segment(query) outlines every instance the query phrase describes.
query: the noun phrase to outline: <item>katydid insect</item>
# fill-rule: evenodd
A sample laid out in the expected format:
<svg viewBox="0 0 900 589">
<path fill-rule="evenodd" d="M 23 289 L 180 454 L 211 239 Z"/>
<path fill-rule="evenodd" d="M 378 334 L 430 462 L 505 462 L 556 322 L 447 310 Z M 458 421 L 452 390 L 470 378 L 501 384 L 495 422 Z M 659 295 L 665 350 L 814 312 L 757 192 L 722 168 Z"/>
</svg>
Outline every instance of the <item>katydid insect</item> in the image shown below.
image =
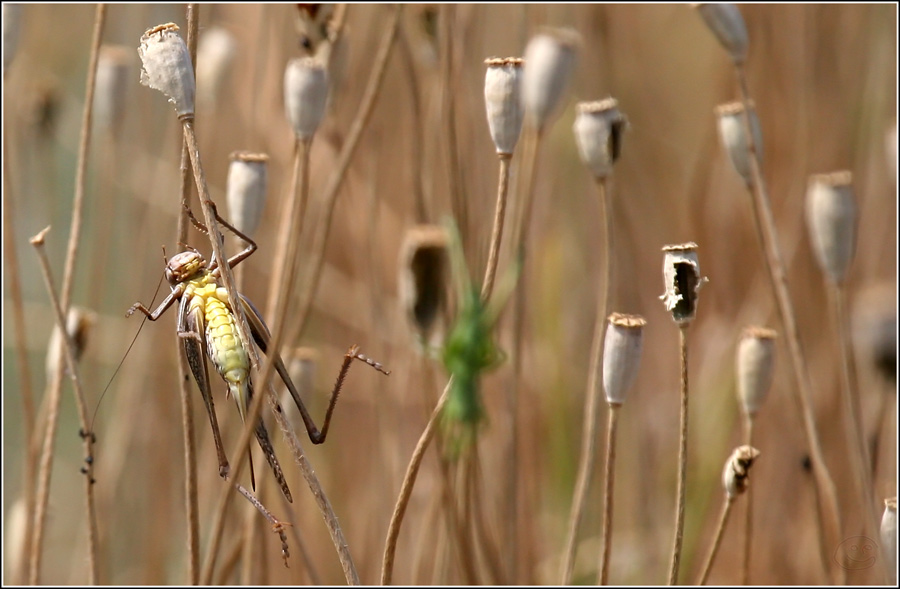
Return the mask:
<svg viewBox="0 0 900 589">
<path fill-rule="evenodd" d="M 178 300 L 177 331 L 192 373 L 200 389 L 209 417 L 218 458 L 220 477 L 227 479 L 229 470 L 216 417 L 207 361 L 211 361 L 217 372 L 227 384 L 229 393 L 236 401 L 241 418 L 245 419 L 252 395 L 249 354 L 236 326 L 237 321 L 228 299 L 228 292 L 222 284 L 219 263 L 215 258 L 209 264 L 196 248 L 189 248 L 167 260 L 165 274 L 172 290 L 153 312 L 138 301 L 126 312 L 127 317 L 140 310 L 150 321 L 155 321 Z M 300 413 L 310 439 L 316 445 L 325 441 L 338 396 L 352 360 L 361 360 L 384 374 L 390 374 L 382 365 L 362 355 L 355 344 L 346 354 L 329 402 L 321 431 L 310 416 L 277 351 L 269 349 L 270 332 L 256 307 L 241 293 L 240 300 L 256 346 L 265 354 L 273 356 L 274 367 L 287 387 Z M 292 497 L 264 424 L 260 418 L 255 431 L 257 440 L 287 500 L 292 503 Z M 256 243 L 221 217 L 211 203 L 217 221 L 246 243 L 248 247 L 225 261 L 231 269 L 247 258 L 257 249 Z M 208 229 L 187 209 L 188 216 L 199 231 L 208 234 Z M 255 478 L 251 457 L 250 462 L 251 484 L 255 490 Z"/>
</svg>

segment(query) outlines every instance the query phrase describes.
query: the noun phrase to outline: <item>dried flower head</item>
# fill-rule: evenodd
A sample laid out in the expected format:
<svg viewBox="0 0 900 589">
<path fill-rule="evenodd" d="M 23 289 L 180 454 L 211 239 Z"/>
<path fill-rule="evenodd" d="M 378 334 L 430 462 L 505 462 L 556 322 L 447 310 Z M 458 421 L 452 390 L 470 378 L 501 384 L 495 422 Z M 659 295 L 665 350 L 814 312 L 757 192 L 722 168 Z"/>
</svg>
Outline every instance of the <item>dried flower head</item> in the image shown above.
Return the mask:
<svg viewBox="0 0 900 589">
<path fill-rule="evenodd" d="M 21 17 L 24 6 L 23 4 L 2 3 L 2 47 L 3 69 L 2 73 L 4 77 L 8 68 L 16 54 L 17 50 L 21 27 Z"/>
<path fill-rule="evenodd" d="M 87 345 L 91 331 L 96 321 L 96 313 L 85 308 L 74 306 L 69 309 L 66 324 L 66 330 L 71 338 L 74 345 L 73 353 L 76 363 L 80 359 Z M 64 346 L 64 338 L 58 325 L 54 325 L 48 345 L 45 367 L 48 382 L 54 378 L 57 372 L 62 369 L 69 373 Z"/>
<path fill-rule="evenodd" d="M 886 567 L 888 571 L 889 581 L 889 585 L 896 585 L 897 581 L 897 497 L 884 499 L 885 507 L 882 519 L 880 530 L 882 549 L 886 559 Z"/>
<path fill-rule="evenodd" d="M 256 231 L 261 219 L 266 197 L 267 183 L 267 166 L 269 158 L 268 154 L 241 151 L 231 153 L 227 181 L 227 201 L 230 219 L 236 228 L 251 237 Z"/>
<path fill-rule="evenodd" d="M 774 330 L 761 327 L 752 326 L 745 329 L 741 336 L 738 346 L 736 356 L 737 390 L 742 409 L 746 415 L 755 416 L 765 400 L 771 387 L 774 370 L 774 345 L 777 335 Z"/>
<path fill-rule="evenodd" d="M 106 129 L 112 133 L 117 134 L 121 129 L 124 117 L 128 91 L 132 83 L 131 73 L 133 54 L 129 48 L 119 45 L 103 45 L 100 49 L 97 68 L 94 112 L 99 128 Z"/>
<path fill-rule="evenodd" d="M 400 250 L 399 271 L 399 291 L 401 304 L 406 315 L 423 341 L 427 343 L 429 334 L 445 303 L 449 266 L 448 249 L 449 237 L 445 228 L 439 225 L 418 225 L 408 230 Z"/>
<path fill-rule="evenodd" d="M 749 483 L 748 477 L 750 468 L 760 453 L 757 449 L 747 445 L 743 445 L 735 449 L 726 461 L 723 473 L 723 483 L 725 491 L 729 498 L 734 498 L 746 491 Z"/>
<path fill-rule="evenodd" d="M 508 57 L 510 58 L 491 58 L 484 61 L 487 66 L 485 77 L 485 100 L 489 129 L 498 154 L 509 155 L 513 153 L 520 135 L 524 115 L 520 97 L 520 87 L 524 61 L 520 58 Z"/>
<path fill-rule="evenodd" d="M 665 246 L 661 249 L 665 253 L 664 260 L 664 281 L 666 290 L 660 297 L 668 311 L 672 311 L 673 319 L 679 325 L 689 323 L 695 316 L 699 289 L 708 279 L 700 274 L 698 258 L 696 252 L 697 244 L 692 242 L 682 244 Z"/>
<path fill-rule="evenodd" d="M 693 5 L 700 14 L 707 25 L 714 34 L 720 43 L 727 51 L 736 65 L 743 64 L 746 60 L 748 48 L 748 34 L 744 20 L 737 5 L 728 3 L 697 3 Z"/>
<path fill-rule="evenodd" d="M 591 171 L 595 178 L 605 178 L 611 173 L 613 165 L 620 155 L 622 136 L 627 124 L 627 120 L 618 109 L 618 102 L 610 97 L 599 101 L 578 103 L 576 117 L 573 128 L 580 156 L 583 162 Z"/>
<path fill-rule="evenodd" d="M 832 282 L 838 284 L 843 282 L 855 251 L 857 213 L 852 188 L 852 175 L 848 170 L 810 176 L 806 199 L 806 219 L 814 253 L 822 270 Z"/>
<path fill-rule="evenodd" d="M 522 80 L 522 97 L 526 118 L 532 126 L 540 131 L 545 127 L 556 108 L 560 104 L 574 72 L 581 37 L 572 29 L 546 29 L 531 38 L 524 53 L 525 65 Z"/>
<path fill-rule="evenodd" d="M 237 43 L 232 33 L 221 27 L 210 27 L 203 32 L 198 41 L 196 74 L 197 82 L 197 100 L 200 105 L 206 107 L 213 107 L 218 101 L 223 86 L 237 54 Z"/>
<path fill-rule="evenodd" d="M 744 117 L 744 103 L 739 101 L 719 105 L 715 110 L 717 119 L 720 138 L 736 171 L 740 174 L 749 187 L 752 183 L 752 171 Z M 761 128 L 752 99 L 749 103 L 750 124 L 753 137 L 753 144 L 758 163 L 762 165 L 763 158 Z"/>
<path fill-rule="evenodd" d="M 642 316 L 613 313 L 608 318 L 608 325 L 605 336 L 603 362 L 603 384 L 607 400 L 611 404 L 619 405 L 623 403 L 627 393 L 633 384 L 638 372 L 642 350 L 643 328 L 646 324 L 646 320 Z"/>
<path fill-rule="evenodd" d="M 287 116 L 294 130 L 296 136 L 300 139 L 306 141 L 311 139 L 324 117 L 328 98 L 328 76 L 324 65 L 314 58 L 304 57 L 291 60 L 286 68 L 284 82 L 284 93 Z"/>
<path fill-rule="evenodd" d="M 180 119 L 193 118 L 195 106 L 195 84 L 194 73 L 188 49 L 178 33 L 179 27 L 171 22 L 147 30 L 142 36 L 138 50 L 142 63 L 141 84 L 163 92 L 174 106 Z"/>
</svg>

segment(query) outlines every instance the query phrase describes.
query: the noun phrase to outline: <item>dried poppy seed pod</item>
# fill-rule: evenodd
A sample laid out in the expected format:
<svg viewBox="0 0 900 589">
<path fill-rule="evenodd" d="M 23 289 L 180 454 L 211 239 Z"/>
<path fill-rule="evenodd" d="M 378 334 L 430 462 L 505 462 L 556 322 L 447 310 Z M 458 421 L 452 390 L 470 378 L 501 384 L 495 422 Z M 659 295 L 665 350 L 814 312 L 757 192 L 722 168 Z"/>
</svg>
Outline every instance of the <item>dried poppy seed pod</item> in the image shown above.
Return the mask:
<svg viewBox="0 0 900 589">
<path fill-rule="evenodd" d="M 313 58 L 304 57 L 291 60 L 286 68 L 284 82 L 284 93 L 287 116 L 297 137 L 304 141 L 310 140 L 315 133 L 324 116 L 326 108 L 328 95 L 328 78 L 325 66 Z"/>
<path fill-rule="evenodd" d="M 744 413 L 754 417 L 765 400 L 771 387 L 774 370 L 774 354 L 776 331 L 767 328 L 752 326 L 745 329 L 738 345 L 736 356 L 737 390 L 739 399 Z"/>
<path fill-rule="evenodd" d="M 520 97 L 520 87 L 524 60 L 520 58 L 508 57 L 510 58 L 491 58 L 484 61 L 487 66 L 484 91 L 487 116 L 490 132 L 498 154 L 503 155 L 511 155 L 514 151 L 520 135 L 524 115 Z"/>
<path fill-rule="evenodd" d="M 605 334 L 603 364 L 603 385 L 607 400 L 612 405 L 618 405 L 622 404 L 637 375 L 641 359 L 643 328 L 646 324 L 646 320 L 642 316 L 613 313 L 608 318 L 608 326 Z"/>
<path fill-rule="evenodd" d="M 696 252 L 697 244 L 689 242 L 683 244 L 666 246 L 661 249 L 665 253 L 663 270 L 666 292 L 660 296 L 667 310 L 672 312 L 673 320 L 680 325 L 688 323 L 695 317 L 699 289 L 708 279 L 700 275 L 698 258 Z"/>
<path fill-rule="evenodd" d="M 715 110 L 717 119 L 720 138 L 736 171 L 740 174 L 748 186 L 752 184 L 752 176 L 749 147 L 746 136 L 746 129 L 744 119 L 744 104 L 738 101 L 719 105 Z M 761 128 L 753 101 L 749 101 L 750 109 L 750 124 L 753 137 L 753 143 L 758 162 L 762 164 L 763 158 Z"/>
<path fill-rule="evenodd" d="M 549 121 L 551 116 L 563 97 L 574 72 L 578 47 L 580 43 L 580 37 L 575 31 L 568 29 L 546 29 L 531 38 L 524 53 L 525 66 L 522 78 L 522 100 L 526 117 L 530 125 L 541 131 Z"/>
<path fill-rule="evenodd" d="M 882 549 L 886 559 L 885 565 L 888 571 L 889 580 L 889 584 L 896 585 L 897 579 L 897 497 L 885 499 L 885 508 L 882 519 L 880 529 Z"/>
<path fill-rule="evenodd" d="M 749 470 L 753 463 L 760 453 L 757 449 L 747 445 L 743 445 L 735 449 L 731 455 L 727 460 L 723 472 L 723 483 L 725 491 L 729 498 L 734 498 L 746 491 L 749 483 L 748 478 Z"/>
<path fill-rule="evenodd" d="M 698 3 L 693 5 L 698 11 L 709 28 L 729 54 L 736 65 L 743 64 L 746 60 L 748 48 L 748 34 L 744 20 L 737 5 L 728 3 L 717 4 L 709 3 Z"/>
<path fill-rule="evenodd" d="M 22 11 L 24 6 L 20 4 L 2 3 L 2 41 L 3 69 L 2 73 L 4 77 L 8 68 L 16 54 L 17 50 L 21 27 L 21 20 Z"/>
<path fill-rule="evenodd" d="M 147 30 L 141 38 L 138 52 L 142 62 L 141 84 L 163 92 L 175 106 L 179 119 L 193 118 L 195 107 L 195 84 L 194 73 L 188 49 L 178 33 L 179 27 L 171 22 Z"/>
<path fill-rule="evenodd" d="M 449 237 L 445 228 L 438 225 L 418 225 L 408 230 L 400 250 L 399 275 L 399 291 L 401 304 L 409 320 L 415 327 L 422 339 L 427 342 L 427 337 L 445 302 L 445 294 L 449 260 L 448 255 Z"/>
<path fill-rule="evenodd" d="M 197 92 L 197 100 L 201 107 L 213 107 L 217 103 L 226 78 L 233 64 L 237 51 L 237 43 L 231 33 L 222 27 L 210 27 L 203 32 L 198 41 L 196 74 Z"/>
<path fill-rule="evenodd" d="M 852 318 L 852 334 L 855 347 L 868 366 L 873 369 L 892 386 L 896 384 L 897 360 L 897 313 L 895 280 L 890 280 L 867 287 L 856 293 L 854 298 Z"/>
<path fill-rule="evenodd" d="M 576 117 L 573 128 L 581 160 L 588 167 L 596 179 L 605 178 L 611 173 L 613 165 L 620 155 L 622 137 L 627 121 L 618 109 L 617 101 L 611 97 L 599 101 L 578 103 Z"/>
<path fill-rule="evenodd" d="M 854 254 L 856 237 L 856 224 L 857 212 L 852 190 L 852 175 L 848 170 L 810 176 L 806 200 L 806 219 L 814 253 L 821 268 L 832 283 L 839 284 L 843 282 Z"/>
<path fill-rule="evenodd" d="M 227 201 L 230 219 L 236 228 L 247 235 L 252 236 L 259 226 L 266 197 L 267 183 L 267 166 L 269 158 L 267 154 L 239 151 L 231 154 L 227 181 Z"/>
<path fill-rule="evenodd" d="M 87 345 L 90 332 L 96 322 L 96 313 L 84 308 L 72 306 L 67 314 L 66 329 L 74 344 L 73 354 L 76 362 L 80 359 Z M 51 381 L 59 369 L 65 369 L 67 374 L 69 373 L 64 346 L 64 338 L 58 325 L 54 325 L 48 345 L 48 352 L 46 358 L 45 368 L 47 380 Z"/>
<path fill-rule="evenodd" d="M 97 67 L 94 111 L 97 123 L 100 128 L 116 134 L 120 131 L 124 117 L 128 91 L 133 81 L 130 76 L 133 55 L 128 47 L 117 45 L 105 45 L 100 48 Z"/>
</svg>

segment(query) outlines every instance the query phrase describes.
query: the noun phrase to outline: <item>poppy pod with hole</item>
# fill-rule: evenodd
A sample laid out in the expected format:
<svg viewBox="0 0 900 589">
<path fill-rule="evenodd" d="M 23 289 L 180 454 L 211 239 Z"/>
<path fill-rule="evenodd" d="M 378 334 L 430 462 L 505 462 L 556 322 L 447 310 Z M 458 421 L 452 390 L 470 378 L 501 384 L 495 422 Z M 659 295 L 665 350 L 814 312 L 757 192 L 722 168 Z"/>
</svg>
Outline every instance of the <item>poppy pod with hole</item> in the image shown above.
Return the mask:
<svg viewBox="0 0 900 589">
<path fill-rule="evenodd" d="M 419 225 L 408 230 L 400 250 L 399 271 L 399 291 L 401 304 L 408 319 L 423 339 L 427 339 L 427 335 L 438 317 L 445 303 L 449 261 L 448 250 L 449 237 L 445 228 L 439 225 Z"/>
<path fill-rule="evenodd" d="M 628 122 L 618 109 L 618 102 L 612 97 L 592 102 L 580 102 L 577 106 L 577 113 L 573 127 L 576 142 L 581 160 L 589 169 L 595 178 L 605 178 L 611 173 L 613 165 L 620 155 L 622 137 Z"/>
<path fill-rule="evenodd" d="M 664 276 L 665 292 L 660 297 L 668 311 L 672 313 L 673 320 L 680 325 L 689 323 L 695 316 L 700 287 L 709 280 L 700 274 L 698 257 L 696 252 L 697 244 L 692 242 L 682 244 L 665 246 L 661 249 L 665 253 L 663 270 Z"/>
<path fill-rule="evenodd" d="M 749 469 L 761 453 L 756 449 L 746 444 L 735 449 L 726 461 L 723 472 L 723 485 L 726 493 L 731 499 L 745 492 L 749 484 Z"/>
</svg>

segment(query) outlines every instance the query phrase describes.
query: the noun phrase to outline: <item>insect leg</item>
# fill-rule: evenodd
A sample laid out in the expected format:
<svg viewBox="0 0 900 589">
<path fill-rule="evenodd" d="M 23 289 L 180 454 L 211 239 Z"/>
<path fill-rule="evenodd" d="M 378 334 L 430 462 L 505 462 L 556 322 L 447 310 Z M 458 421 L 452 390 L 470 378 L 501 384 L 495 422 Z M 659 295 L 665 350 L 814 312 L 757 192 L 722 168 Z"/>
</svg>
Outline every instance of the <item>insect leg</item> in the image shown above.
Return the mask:
<svg viewBox="0 0 900 589">
<path fill-rule="evenodd" d="M 233 268 L 254 253 L 258 247 L 255 241 L 245 234 L 240 231 L 226 220 L 219 215 L 216 205 L 213 201 L 206 201 L 212 209 L 217 222 L 224 226 L 240 239 L 247 243 L 247 247 L 227 260 L 229 267 Z M 208 234 L 208 228 L 195 217 L 190 208 L 186 206 L 186 212 L 192 223 L 199 231 Z M 218 261 L 215 261 L 210 268 L 213 271 L 218 264 Z"/>
<path fill-rule="evenodd" d="M 182 301 L 179 311 L 177 329 L 179 336 L 182 340 L 185 354 L 206 406 L 214 439 L 219 465 L 219 473 L 222 478 L 227 478 L 229 471 L 229 464 L 225 453 L 217 420 L 210 384 L 207 360 L 206 340 L 203 335 L 204 320 L 200 309 L 189 310 L 189 301 L 186 297 Z"/>
<path fill-rule="evenodd" d="M 139 302 L 137 302 L 130 307 L 126 313 L 126 317 L 130 317 L 135 311 L 139 311 L 145 315 L 150 321 L 155 321 L 176 301 L 181 297 L 184 290 L 184 284 L 179 284 L 160 304 L 152 313 L 146 306 Z"/>
</svg>

